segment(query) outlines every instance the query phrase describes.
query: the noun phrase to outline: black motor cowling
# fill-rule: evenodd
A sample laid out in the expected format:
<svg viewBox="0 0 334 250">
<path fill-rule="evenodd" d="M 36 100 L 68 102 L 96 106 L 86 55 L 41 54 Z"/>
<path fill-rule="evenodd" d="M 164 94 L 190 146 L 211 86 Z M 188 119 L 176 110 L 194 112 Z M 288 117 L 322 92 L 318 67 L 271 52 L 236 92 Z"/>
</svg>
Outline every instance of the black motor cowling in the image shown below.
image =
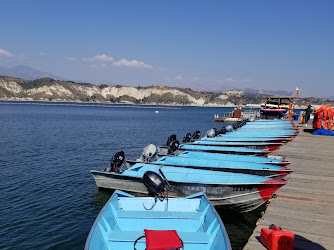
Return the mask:
<svg viewBox="0 0 334 250">
<path fill-rule="evenodd" d="M 110 164 L 109 169 L 109 171 L 111 171 L 117 173 L 119 173 L 124 162 L 125 158 L 125 153 L 122 151 L 118 152 L 112 157 Z"/>
<path fill-rule="evenodd" d="M 191 140 L 196 140 L 200 138 L 200 131 L 195 131 L 192 136 Z"/>
<path fill-rule="evenodd" d="M 170 146 L 172 142 L 176 140 L 176 135 L 174 134 L 170 136 L 169 136 L 166 143 L 166 146 Z"/>
<path fill-rule="evenodd" d="M 166 186 L 165 183 L 164 179 L 158 174 L 152 171 L 146 171 L 143 176 L 142 179 L 143 184 L 145 185 L 150 195 L 155 196 L 161 196 L 164 191 Z"/>
<path fill-rule="evenodd" d="M 192 137 L 191 133 L 187 133 L 183 138 L 182 142 L 190 142 L 192 138 Z"/>
<path fill-rule="evenodd" d="M 225 127 L 226 126 L 223 127 L 216 132 L 219 134 L 226 134 L 228 132 Z"/>
<path fill-rule="evenodd" d="M 172 141 L 169 147 L 169 151 L 168 153 L 170 154 L 176 151 L 180 144 L 178 140 L 173 140 L 175 141 Z"/>
</svg>

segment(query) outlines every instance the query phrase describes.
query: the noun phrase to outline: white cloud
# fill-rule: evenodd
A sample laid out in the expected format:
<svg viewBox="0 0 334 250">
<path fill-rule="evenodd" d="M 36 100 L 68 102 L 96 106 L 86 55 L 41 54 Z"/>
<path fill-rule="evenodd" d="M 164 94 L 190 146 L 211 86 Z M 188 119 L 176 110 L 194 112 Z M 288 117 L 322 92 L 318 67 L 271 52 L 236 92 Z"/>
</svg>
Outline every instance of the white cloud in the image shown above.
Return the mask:
<svg viewBox="0 0 334 250">
<path fill-rule="evenodd" d="M 89 58 L 83 58 L 83 61 L 93 61 L 106 62 L 110 62 L 114 61 L 114 58 L 110 56 L 108 56 L 105 54 L 100 54 L 102 55 L 97 55 L 93 57 Z"/>
<path fill-rule="evenodd" d="M 70 61 L 76 61 L 76 58 L 74 57 L 65 57 L 65 60 Z"/>
<path fill-rule="evenodd" d="M 0 56 L 12 57 L 13 55 L 9 52 L 3 49 L 0 49 Z"/>
<path fill-rule="evenodd" d="M 173 79 L 179 81 L 183 80 L 183 77 L 180 75 L 178 75 Z"/>
<path fill-rule="evenodd" d="M 116 67 L 124 67 L 141 68 L 152 69 L 152 66 L 144 63 L 145 62 L 140 62 L 135 60 L 131 60 L 131 61 L 124 59 L 122 59 L 116 62 L 112 62 L 114 63 L 112 65 Z"/>
<path fill-rule="evenodd" d="M 43 52 L 40 52 L 39 55 L 42 56 L 47 56 L 47 54 Z"/>
</svg>

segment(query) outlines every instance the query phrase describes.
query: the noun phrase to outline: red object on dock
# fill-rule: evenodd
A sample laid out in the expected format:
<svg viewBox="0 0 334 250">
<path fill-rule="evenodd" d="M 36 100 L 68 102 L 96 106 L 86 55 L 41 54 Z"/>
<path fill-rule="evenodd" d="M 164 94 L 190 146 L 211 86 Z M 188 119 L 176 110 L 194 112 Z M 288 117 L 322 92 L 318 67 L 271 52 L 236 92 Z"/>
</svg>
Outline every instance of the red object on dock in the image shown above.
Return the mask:
<svg viewBox="0 0 334 250">
<path fill-rule="evenodd" d="M 293 250 L 294 246 L 294 235 L 293 233 L 289 231 L 285 231 L 274 225 L 273 229 L 267 228 L 262 228 L 261 231 L 260 240 L 264 246 L 270 250 Z"/>
</svg>

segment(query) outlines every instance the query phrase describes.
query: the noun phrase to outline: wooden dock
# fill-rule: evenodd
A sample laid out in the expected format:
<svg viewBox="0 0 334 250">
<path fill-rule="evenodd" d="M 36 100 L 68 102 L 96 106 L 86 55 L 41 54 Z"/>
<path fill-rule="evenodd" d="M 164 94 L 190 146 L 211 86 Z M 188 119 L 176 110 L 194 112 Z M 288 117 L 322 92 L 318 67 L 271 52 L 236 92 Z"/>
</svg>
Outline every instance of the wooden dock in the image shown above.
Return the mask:
<svg viewBox="0 0 334 250">
<path fill-rule="evenodd" d="M 295 235 L 295 249 L 334 249 L 334 137 L 330 136 L 325 136 L 313 135 L 308 132 L 304 131 L 303 127 L 300 127 L 300 133 L 295 139 L 274 152 L 275 155 L 286 156 L 286 159 L 291 162 L 290 168 L 294 170 L 286 185 L 277 192 L 278 197 L 271 200 L 263 216 L 259 219 L 256 227 L 243 250 L 266 249 L 259 241 L 261 228 L 266 227 L 267 229 L 271 223 L 281 227 L 284 230 L 292 231 Z"/>
</svg>

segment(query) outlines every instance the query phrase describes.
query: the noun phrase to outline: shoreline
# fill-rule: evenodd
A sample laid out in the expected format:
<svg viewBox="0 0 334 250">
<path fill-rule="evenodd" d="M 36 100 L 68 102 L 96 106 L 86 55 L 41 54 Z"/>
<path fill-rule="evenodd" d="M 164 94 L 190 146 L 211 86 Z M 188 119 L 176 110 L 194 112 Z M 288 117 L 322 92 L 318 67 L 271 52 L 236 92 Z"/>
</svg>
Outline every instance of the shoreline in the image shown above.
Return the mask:
<svg viewBox="0 0 334 250">
<path fill-rule="evenodd" d="M 0 104 L 4 104 L 2 103 L 1 102 L 30 102 L 51 103 L 67 103 L 80 104 L 89 106 L 98 105 L 122 105 L 143 106 L 161 106 L 162 108 L 167 107 L 175 107 L 175 109 L 183 107 L 193 107 L 214 108 L 231 108 L 240 107 L 244 109 L 261 109 L 261 107 L 246 107 L 247 103 L 246 105 L 223 106 L 225 105 L 202 105 L 198 106 L 192 105 L 183 105 L 174 103 L 172 104 L 167 104 L 163 103 L 159 104 L 153 103 L 140 104 L 129 102 L 120 103 L 104 102 L 86 102 L 67 100 L 57 100 L 53 101 L 43 100 L 34 100 L 30 98 L 20 99 L 15 98 L 13 99 L 0 99 L 0 100 Z M 295 105 L 295 109 L 304 109 L 308 107 L 306 106 L 299 106 Z M 322 106 L 320 105 L 311 105 L 314 107 Z"/>
</svg>

